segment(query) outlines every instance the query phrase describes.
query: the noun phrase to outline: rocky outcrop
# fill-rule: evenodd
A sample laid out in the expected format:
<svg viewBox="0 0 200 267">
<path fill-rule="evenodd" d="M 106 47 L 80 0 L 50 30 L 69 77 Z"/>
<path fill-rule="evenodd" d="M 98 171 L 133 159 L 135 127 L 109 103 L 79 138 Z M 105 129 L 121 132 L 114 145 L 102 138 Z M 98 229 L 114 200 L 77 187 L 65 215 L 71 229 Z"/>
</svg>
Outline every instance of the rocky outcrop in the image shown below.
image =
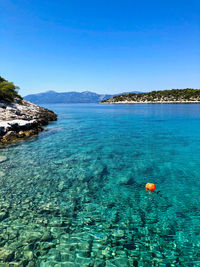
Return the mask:
<svg viewBox="0 0 200 267">
<path fill-rule="evenodd" d="M 45 108 L 40 107 L 25 100 L 15 99 L 13 103 L 9 103 L 4 101 L 0 101 L 0 144 L 10 143 L 17 140 L 22 138 L 26 138 L 36 134 L 43 130 L 43 126 L 48 124 L 50 120 L 51 121 L 57 120 L 57 115 L 53 112 Z"/>
<path fill-rule="evenodd" d="M 137 103 L 146 104 L 176 104 L 187 103 L 185 104 L 194 103 L 200 103 L 200 89 L 197 89 L 188 88 L 184 89 L 176 89 L 168 90 L 154 91 L 145 93 L 137 94 L 132 93 L 121 95 L 115 96 L 106 100 L 102 100 L 101 104 L 139 104 Z"/>
</svg>

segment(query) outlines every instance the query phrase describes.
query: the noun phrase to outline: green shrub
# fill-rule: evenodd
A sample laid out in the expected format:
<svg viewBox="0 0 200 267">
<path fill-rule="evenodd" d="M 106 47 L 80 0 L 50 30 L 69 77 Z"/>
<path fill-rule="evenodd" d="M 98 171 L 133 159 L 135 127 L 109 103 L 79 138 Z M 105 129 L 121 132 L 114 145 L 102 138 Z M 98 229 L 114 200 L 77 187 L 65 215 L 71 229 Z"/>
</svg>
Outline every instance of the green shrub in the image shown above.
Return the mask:
<svg viewBox="0 0 200 267">
<path fill-rule="evenodd" d="M 4 100 L 10 102 L 12 102 L 16 97 L 22 99 L 22 97 L 18 94 L 18 90 L 20 88 L 16 86 L 11 82 L 9 82 L 0 76 L 0 100 Z"/>
</svg>

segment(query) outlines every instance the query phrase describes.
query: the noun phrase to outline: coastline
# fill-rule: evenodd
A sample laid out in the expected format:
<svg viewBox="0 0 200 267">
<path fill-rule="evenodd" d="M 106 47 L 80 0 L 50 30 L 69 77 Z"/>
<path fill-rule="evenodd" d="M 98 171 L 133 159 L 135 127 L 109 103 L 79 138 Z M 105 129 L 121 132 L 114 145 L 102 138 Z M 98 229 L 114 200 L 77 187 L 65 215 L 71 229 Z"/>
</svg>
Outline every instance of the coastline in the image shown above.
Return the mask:
<svg viewBox="0 0 200 267">
<path fill-rule="evenodd" d="M 36 135 L 40 132 L 44 130 L 43 126 L 48 124 L 51 121 L 57 120 L 57 115 L 52 111 L 34 104 L 25 100 L 16 99 L 11 103 L 1 100 L 0 103 L 0 145 L 4 145 L 9 144 L 15 142 L 19 140 L 26 139 L 34 135 Z"/>
<path fill-rule="evenodd" d="M 139 101 L 141 102 L 137 101 L 120 101 L 116 102 L 102 102 L 104 103 L 100 102 L 99 104 L 200 104 L 200 101 Z"/>
</svg>

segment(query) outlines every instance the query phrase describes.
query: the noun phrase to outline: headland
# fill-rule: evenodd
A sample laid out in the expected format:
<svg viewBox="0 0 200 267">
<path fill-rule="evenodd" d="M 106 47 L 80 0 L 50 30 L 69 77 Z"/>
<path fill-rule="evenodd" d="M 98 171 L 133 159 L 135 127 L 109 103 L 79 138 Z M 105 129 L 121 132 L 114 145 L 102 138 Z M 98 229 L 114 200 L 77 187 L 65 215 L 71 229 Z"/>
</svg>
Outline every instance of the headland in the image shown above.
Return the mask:
<svg viewBox="0 0 200 267">
<path fill-rule="evenodd" d="M 125 94 L 112 97 L 106 100 L 101 101 L 100 104 L 183 104 L 200 103 L 200 89 L 197 89 L 188 88 L 184 89 L 175 89 L 169 90 L 155 91 L 144 93 L 135 94 L 133 93 Z"/>
<path fill-rule="evenodd" d="M 31 136 L 36 135 L 43 130 L 43 126 L 48 124 L 51 121 L 57 120 L 57 115 L 53 112 L 45 108 L 38 106 L 27 101 L 19 98 L 15 98 L 12 102 L 9 102 L 4 100 L 0 100 L 0 145 L 12 143 L 18 140 L 23 139 L 29 138 Z"/>
</svg>

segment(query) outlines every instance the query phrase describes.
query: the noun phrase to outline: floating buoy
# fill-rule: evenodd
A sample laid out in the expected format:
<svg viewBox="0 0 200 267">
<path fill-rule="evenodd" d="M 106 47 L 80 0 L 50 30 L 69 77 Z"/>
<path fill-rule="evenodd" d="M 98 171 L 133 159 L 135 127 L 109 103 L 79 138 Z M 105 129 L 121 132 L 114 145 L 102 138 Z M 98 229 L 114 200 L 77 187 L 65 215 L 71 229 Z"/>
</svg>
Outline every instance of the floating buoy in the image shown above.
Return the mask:
<svg viewBox="0 0 200 267">
<path fill-rule="evenodd" d="M 146 191 L 151 190 L 149 191 L 154 191 L 156 187 L 155 184 L 151 183 L 147 183 L 145 187 L 146 187 Z"/>
</svg>

